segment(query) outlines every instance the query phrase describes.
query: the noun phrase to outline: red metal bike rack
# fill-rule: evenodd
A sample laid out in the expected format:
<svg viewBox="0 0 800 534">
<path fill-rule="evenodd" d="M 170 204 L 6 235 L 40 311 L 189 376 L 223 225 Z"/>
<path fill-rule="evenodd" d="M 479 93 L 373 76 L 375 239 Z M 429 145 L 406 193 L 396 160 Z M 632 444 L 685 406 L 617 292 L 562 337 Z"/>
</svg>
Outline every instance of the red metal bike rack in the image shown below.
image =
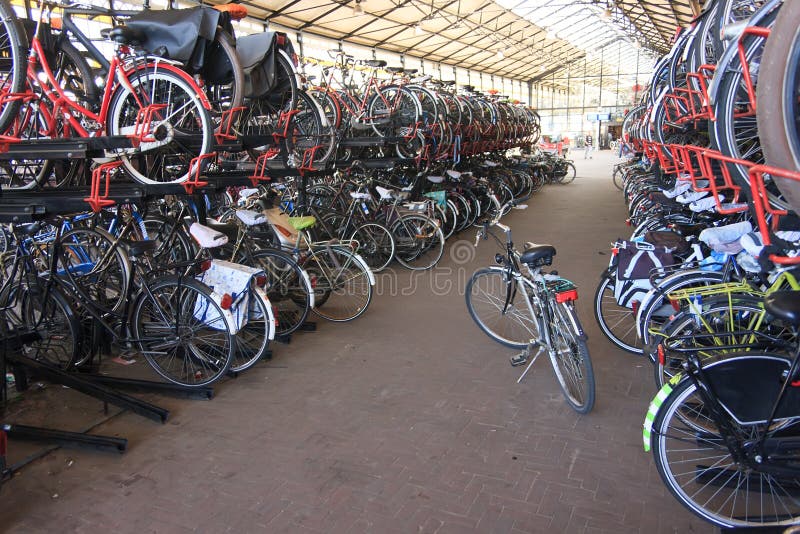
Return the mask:
<svg viewBox="0 0 800 534">
<path fill-rule="evenodd" d="M 188 195 L 192 195 L 196 190 L 208 185 L 208 182 L 201 179 L 204 160 L 216 159 L 217 153 L 212 151 L 211 153 L 203 154 L 191 160 L 189 166 L 189 178 L 184 182 L 180 184 L 184 189 Z"/>
<path fill-rule="evenodd" d="M 92 178 L 90 192 L 90 196 L 83 199 L 88 203 L 93 212 L 98 213 L 104 208 L 114 205 L 116 202 L 108 198 L 109 194 L 111 173 L 122 165 L 122 161 L 115 161 L 102 164 L 92 171 Z M 100 193 L 100 182 L 105 181 L 105 187 L 102 196 Z"/>
<path fill-rule="evenodd" d="M 750 183 L 753 199 L 754 214 L 765 246 L 771 245 L 770 231 L 778 228 L 780 217 L 787 214 L 787 210 L 776 208 L 770 204 L 764 179 L 764 175 L 769 175 L 773 178 L 778 177 L 796 181 L 800 181 L 800 172 L 796 172 L 764 165 L 755 165 L 749 168 Z M 800 256 L 796 257 L 781 256 L 772 254 L 768 257 L 773 263 L 781 265 L 795 265 L 800 264 Z M 771 226 L 767 222 L 767 214 L 772 215 Z"/>
<path fill-rule="evenodd" d="M 256 161 L 256 165 L 254 170 L 254 174 L 248 177 L 253 187 L 257 187 L 260 182 L 270 181 L 271 179 L 268 175 L 268 170 L 267 163 L 281 152 L 276 148 L 272 148 L 259 155 Z"/>
</svg>

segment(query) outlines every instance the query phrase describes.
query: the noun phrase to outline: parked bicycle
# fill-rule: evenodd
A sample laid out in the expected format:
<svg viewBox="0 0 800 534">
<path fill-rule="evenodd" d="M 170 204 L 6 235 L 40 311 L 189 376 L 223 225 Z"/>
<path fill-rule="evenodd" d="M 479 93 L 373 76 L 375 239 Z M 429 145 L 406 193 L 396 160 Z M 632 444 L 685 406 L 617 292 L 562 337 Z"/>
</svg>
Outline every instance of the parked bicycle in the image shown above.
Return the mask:
<svg viewBox="0 0 800 534">
<path fill-rule="evenodd" d="M 541 353 L 545 352 L 549 357 L 558 382 L 568 404 L 578 413 L 585 414 L 593 408 L 595 397 L 594 375 L 587 344 L 587 337 L 578 319 L 574 304 L 579 295 L 573 283 L 554 272 L 547 273 L 542 270 L 551 264 L 557 250 L 550 245 L 537 245 L 529 242 L 521 253 L 514 248 L 510 227 L 499 223 L 499 216 L 511 209 L 513 203 L 500 207 L 498 202 L 498 216 L 483 224 L 476 237 L 476 244 L 491 235 L 505 249 L 505 254 L 496 254 L 497 265 L 478 270 L 473 274 L 466 287 L 466 302 L 469 313 L 478 326 L 493 340 L 503 345 L 525 350 L 510 360 L 513 366 L 528 365 L 517 382 L 523 379 Z M 505 242 L 500 240 L 489 231 L 490 227 L 497 227 L 505 233 Z"/>
</svg>

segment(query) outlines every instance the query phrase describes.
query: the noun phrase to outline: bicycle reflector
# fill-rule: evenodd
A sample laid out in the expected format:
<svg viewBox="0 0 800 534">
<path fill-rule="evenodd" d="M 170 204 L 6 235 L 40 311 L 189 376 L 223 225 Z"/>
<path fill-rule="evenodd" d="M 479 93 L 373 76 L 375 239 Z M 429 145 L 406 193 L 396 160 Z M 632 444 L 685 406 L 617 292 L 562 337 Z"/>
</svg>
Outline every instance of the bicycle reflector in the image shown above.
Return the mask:
<svg viewBox="0 0 800 534">
<path fill-rule="evenodd" d="M 273 227 L 281 233 L 284 237 L 288 238 L 292 237 L 292 233 L 289 230 L 282 226 L 277 224 L 273 224 Z"/>
<path fill-rule="evenodd" d="M 259 275 L 255 277 L 255 282 L 258 287 L 263 287 L 266 285 L 267 281 L 267 277 L 264 275 Z"/>
<path fill-rule="evenodd" d="M 556 294 L 556 301 L 559 303 L 569 302 L 574 301 L 578 299 L 578 294 L 577 289 L 572 289 L 557 293 Z"/>
<path fill-rule="evenodd" d="M 210 259 L 208 260 L 204 260 L 204 261 L 200 263 L 200 267 L 199 268 L 201 272 L 204 272 L 210 269 L 212 265 L 212 261 Z"/>
<path fill-rule="evenodd" d="M 229 310 L 231 307 L 233 303 L 233 298 L 230 294 L 226 293 L 222 296 L 220 303 L 220 307 L 225 310 Z"/>
<path fill-rule="evenodd" d="M 664 366 L 665 364 L 665 352 L 662 344 L 658 343 L 657 350 L 658 360 L 660 364 L 660 365 Z"/>
</svg>

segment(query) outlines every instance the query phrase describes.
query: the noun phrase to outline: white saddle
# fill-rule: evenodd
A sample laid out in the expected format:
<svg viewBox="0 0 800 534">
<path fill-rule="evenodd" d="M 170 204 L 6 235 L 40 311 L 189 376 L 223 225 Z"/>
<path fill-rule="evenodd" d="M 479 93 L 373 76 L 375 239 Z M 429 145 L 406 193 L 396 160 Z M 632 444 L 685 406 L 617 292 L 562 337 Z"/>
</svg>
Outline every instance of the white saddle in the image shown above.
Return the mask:
<svg viewBox="0 0 800 534">
<path fill-rule="evenodd" d="M 693 212 L 698 213 L 715 209 L 716 207 L 716 201 L 715 197 L 711 196 L 707 196 L 698 200 L 694 202 L 689 203 L 689 209 Z M 724 200 L 724 196 L 719 194 L 720 202 Z"/>
<path fill-rule="evenodd" d="M 376 186 L 376 189 L 382 199 L 386 200 L 393 199 L 393 195 L 391 190 L 380 186 Z"/>
<path fill-rule="evenodd" d="M 252 210 L 237 210 L 236 213 L 237 218 L 243 223 L 248 226 L 253 226 L 263 224 L 267 222 L 266 216 L 262 213 Z"/>
<path fill-rule="evenodd" d="M 672 199 L 690 190 L 692 186 L 692 183 L 682 182 L 678 182 L 674 188 L 666 190 L 662 190 L 662 192 L 666 198 Z"/>
<path fill-rule="evenodd" d="M 203 248 L 214 248 L 228 244 L 228 237 L 224 234 L 204 225 L 194 222 L 189 229 L 190 234 L 198 243 Z"/>
<path fill-rule="evenodd" d="M 709 192 L 700 192 L 689 191 L 677 196 L 675 200 L 682 204 L 690 204 L 699 200 L 707 196 Z"/>
<path fill-rule="evenodd" d="M 239 195 L 240 199 L 245 199 L 253 195 L 255 195 L 259 193 L 259 189 L 257 188 L 247 188 L 240 190 Z"/>
<path fill-rule="evenodd" d="M 447 169 L 449 170 L 446 170 L 446 174 L 451 178 L 456 180 L 459 179 L 462 175 L 463 174 L 459 172 L 451 169 Z"/>
<path fill-rule="evenodd" d="M 351 198 L 359 200 L 364 200 L 371 199 L 371 195 L 369 193 L 357 192 L 351 192 L 350 194 Z"/>
<path fill-rule="evenodd" d="M 426 177 L 428 181 L 435 184 L 439 184 L 443 182 L 445 177 L 441 176 L 436 176 L 430 175 Z"/>
</svg>

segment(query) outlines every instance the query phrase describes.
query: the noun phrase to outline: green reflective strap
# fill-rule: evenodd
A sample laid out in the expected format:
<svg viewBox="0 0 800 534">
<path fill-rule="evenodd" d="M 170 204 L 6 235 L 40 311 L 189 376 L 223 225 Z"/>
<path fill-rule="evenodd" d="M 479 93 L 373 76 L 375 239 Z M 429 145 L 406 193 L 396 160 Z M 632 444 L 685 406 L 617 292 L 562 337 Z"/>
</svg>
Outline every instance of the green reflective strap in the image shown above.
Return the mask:
<svg viewBox="0 0 800 534">
<path fill-rule="evenodd" d="M 645 452 L 649 452 L 651 449 L 651 434 L 656 415 L 665 400 L 673 390 L 672 386 L 679 381 L 674 379 L 680 375 L 676 375 L 672 379 L 661 388 L 650 404 L 647 412 L 643 426 L 643 443 Z"/>
</svg>

